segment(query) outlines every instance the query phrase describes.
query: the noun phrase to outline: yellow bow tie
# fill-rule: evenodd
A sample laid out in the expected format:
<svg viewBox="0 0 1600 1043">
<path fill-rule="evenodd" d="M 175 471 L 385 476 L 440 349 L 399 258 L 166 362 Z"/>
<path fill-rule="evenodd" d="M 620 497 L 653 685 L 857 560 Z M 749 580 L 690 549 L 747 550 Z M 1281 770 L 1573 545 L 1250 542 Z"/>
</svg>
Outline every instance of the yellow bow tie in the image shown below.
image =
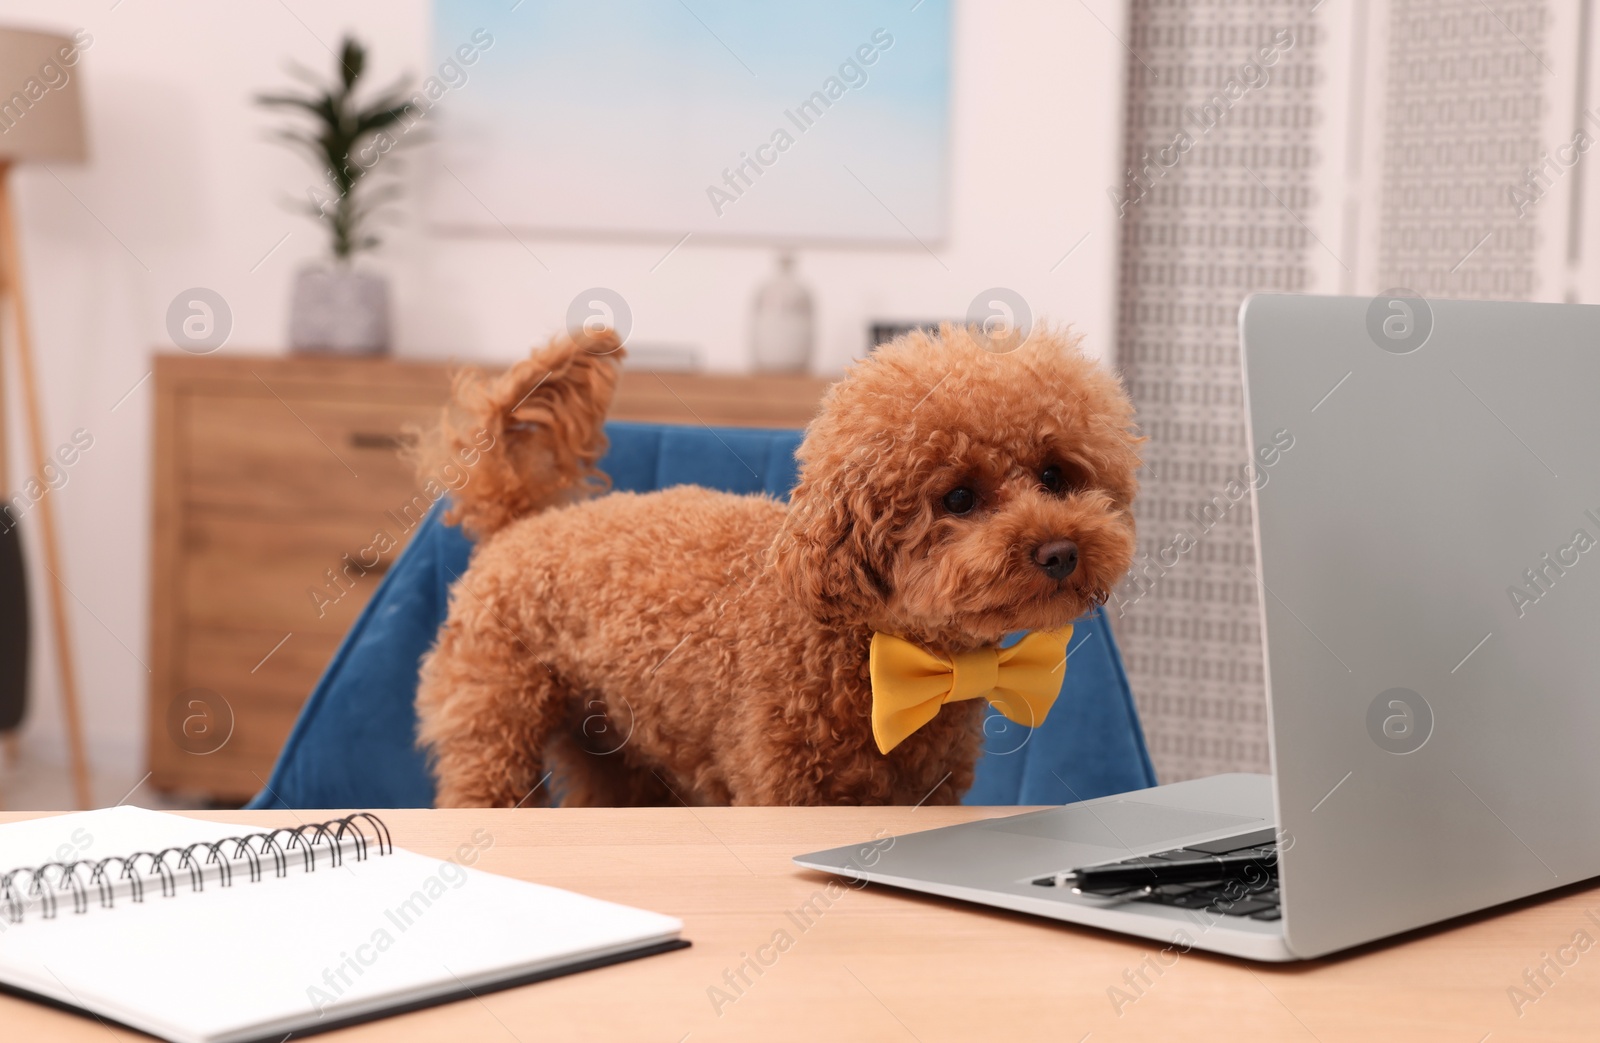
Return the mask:
<svg viewBox="0 0 1600 1043">
<path fill-rule="evenodd" d="M 1011 648 L 984 648 L 947 657 L 927 650 L 907 640 L 875 632 L 870 645 L 869 667 L 872 686 L 872 721 L 874 737 L 881 752 L 887 754 L 918 729 L 933 719 L 945 703 L 984 697 L 1009 720 L 1031 728 L 1042 722 L 1059 693 L 1065 672 L 1066 650 L 1074 628 L 1070 625 L 1054 630 L 1033 632 Z"/>
</svg>

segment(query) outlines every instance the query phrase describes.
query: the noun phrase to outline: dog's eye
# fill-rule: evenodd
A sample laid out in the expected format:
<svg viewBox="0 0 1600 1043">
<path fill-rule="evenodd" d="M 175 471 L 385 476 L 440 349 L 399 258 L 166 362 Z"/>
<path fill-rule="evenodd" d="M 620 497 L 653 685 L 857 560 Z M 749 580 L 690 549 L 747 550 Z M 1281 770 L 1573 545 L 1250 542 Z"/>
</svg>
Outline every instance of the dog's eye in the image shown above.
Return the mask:
<svg viewBox="0 0 1600 1043">
<path fill-rule="evenodd" d="M 1048 466 L 1041 471 L 1039 478 L 1041 485 L 1050 493 L 1059 495 L 1066 491 L 1067 487 L 1066 479 L 1061 468 L 1054 466 Z"/>
<path fill-rule="evenodd" d="M 947 493 L 943 499 L 943 505 L 950 514 L 957 515 L 965 515 L 971 512 L 977 505 L 977 497 L 973 490 L 966 487 L 958 487 Z"/>
</svg>

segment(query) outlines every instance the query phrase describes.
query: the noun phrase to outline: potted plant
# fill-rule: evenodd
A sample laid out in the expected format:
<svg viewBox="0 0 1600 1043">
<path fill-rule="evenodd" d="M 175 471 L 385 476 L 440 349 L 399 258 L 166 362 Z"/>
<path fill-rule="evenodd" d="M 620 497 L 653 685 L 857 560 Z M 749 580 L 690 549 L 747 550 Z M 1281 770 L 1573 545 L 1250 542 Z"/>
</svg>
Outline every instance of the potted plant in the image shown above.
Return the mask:
<svg viewBox="0 0 1600 1043">
<path fill-rule="evenodd" d="M 309 155 L 321 173 L 321 183 L 310 188 L 307 201 L 296 206 L 328 228 L 332 261 L 313 262 L 297 271 L 291 302 L 290 345 L 293 350 L 358 355 L 382 354 L 389 348 L 389 296 L 387 279 L 380 273 L 354 267 L 356 255 L 376 248 L 381 241 L 371 230 L 372 223 L 401 192 L 397 183 L 369 184 L 368 179 L 385 163 L 412 123 L 401 125 L 413 112 L 402 80 L 363 105 L 355 98 L 366 64 L 366 49 L 349 36 L 342 41 L 334 80 L 325 83 L 305 70 L 291 69 L 314 88 L 314 94 L 262 94 L 255 99 L 262 107 L 294 109 L 312 118 L 312 125 L 283 128 L 275 136 Z"/>
</svg>

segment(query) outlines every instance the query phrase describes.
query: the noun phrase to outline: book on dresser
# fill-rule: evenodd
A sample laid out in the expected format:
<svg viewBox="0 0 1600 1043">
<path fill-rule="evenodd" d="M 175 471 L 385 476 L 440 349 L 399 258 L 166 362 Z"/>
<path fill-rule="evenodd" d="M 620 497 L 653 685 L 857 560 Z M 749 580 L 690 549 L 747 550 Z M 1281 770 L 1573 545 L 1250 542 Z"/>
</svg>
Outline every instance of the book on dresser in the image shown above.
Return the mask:
<svg viewBox="0 0 1600 1043">
<path fill-rule="evenodd" d="M 441 362 L 279 356 L 167 354 L 156 357 L 153 550 L 151 577 L 151 685 L 147 704 L 148 764 L 156 789 L 239 803 L 260 790 L 303 704 L 342 639 L 432 501 L 400 454 L 408 429 L 437 423 L 455 366 Z M 611 410 L 613 419 L 722 426 L 801 427 L 812 417 L 828 380 L 809 377 L 661 373 L 624 369 Z"/>
</svg>

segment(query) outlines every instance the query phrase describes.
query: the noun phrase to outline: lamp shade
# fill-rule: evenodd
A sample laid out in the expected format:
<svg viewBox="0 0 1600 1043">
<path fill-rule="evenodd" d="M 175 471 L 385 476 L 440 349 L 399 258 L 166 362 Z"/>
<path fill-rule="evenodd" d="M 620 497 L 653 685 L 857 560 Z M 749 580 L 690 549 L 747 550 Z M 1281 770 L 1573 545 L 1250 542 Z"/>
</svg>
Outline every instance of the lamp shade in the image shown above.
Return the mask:
<svg viewBox="0 0 1600 1043">
<path fill-rule="evenodd" d="M 83 161 L 88 155 L 79 81 L 79 60 L 89 41 L 85 33 L 76 37 L 0 27 L 0 163 L 15 161 Z"/>
</svg>

